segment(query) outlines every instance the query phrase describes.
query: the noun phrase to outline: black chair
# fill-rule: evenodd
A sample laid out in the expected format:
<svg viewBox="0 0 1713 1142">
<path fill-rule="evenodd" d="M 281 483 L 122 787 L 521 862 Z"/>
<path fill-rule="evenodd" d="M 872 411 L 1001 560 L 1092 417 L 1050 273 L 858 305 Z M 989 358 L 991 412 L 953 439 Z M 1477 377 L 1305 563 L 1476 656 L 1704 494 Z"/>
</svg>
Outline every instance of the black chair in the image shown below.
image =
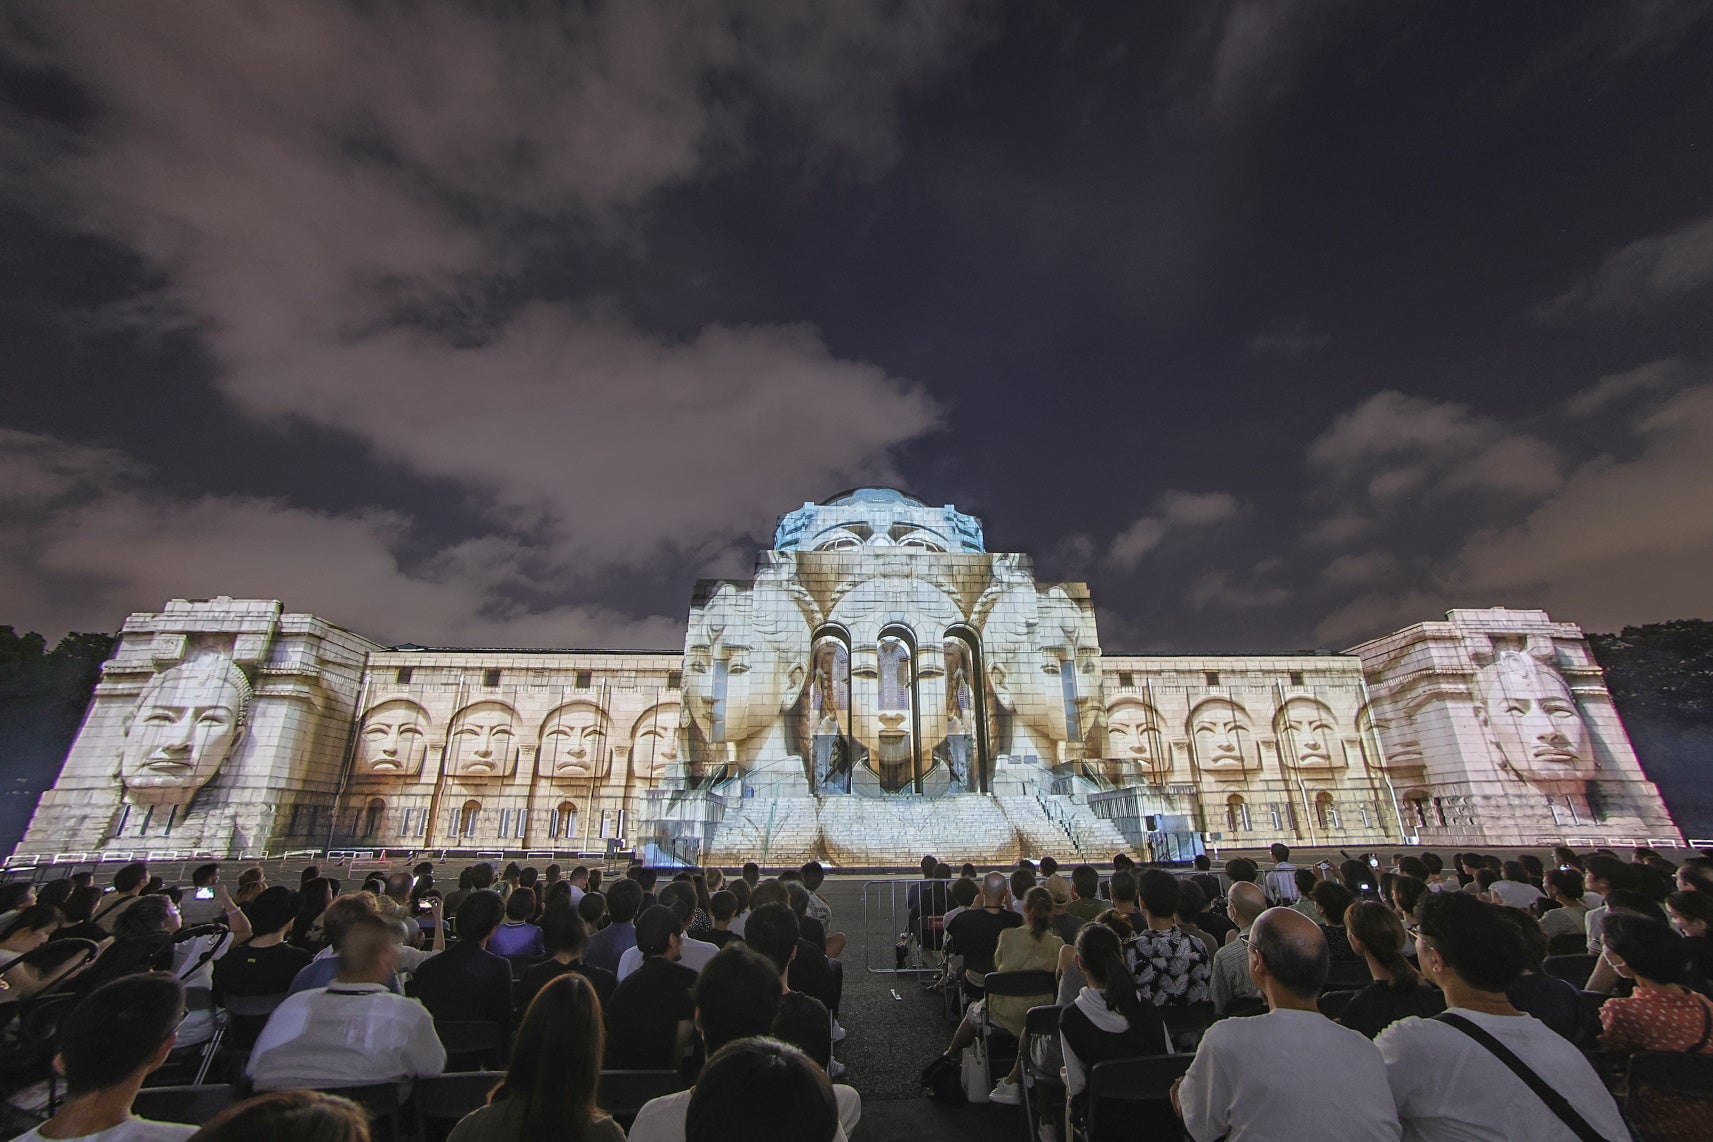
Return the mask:
<svg viewBox="0 0 1713 1142">
<path fill-rule="evenodd" d="M 1172 1084 L 1186 1072 L 1193 1061 L 1193 1055 L 1166 1055 L 1105 1062 L 1094 1067 L 1089 1079 L 1088 1108 L 1081 1135 L 1085 1142 L 1106 1142 L 1110 1140 L 1144 1138 L 1163 1140 L 1183 1138 L 1182 1125 L 1169 1105 Z M 1116 1103 L 1137 1104 L 1121 1106 Z"/>
<path fill-rule="evenodd" d="M 1365 961 L 1335 961 L 1330 964 L 1327 977 L 1322 987 L 1323 992 L 1354 990 L 1359 990 L 1372 981 L 1372 975 Z"/>
<path fill-rule="evenodd" d="M 1019 1051 L 1022 1062 L 1022 1091 L 1026 1130 L 1031 1142 L 1035 1139 L 1041 1113 L 1041 1095 L 1046 1092 L 1057 1092 L 1058 1099 L 1062 1101 L 1063 1083 L 1057 1066 L 1050 1069 L 1039 1066 L 1035 1058 L 1037 1040 L 1058 1041 L 1061 1007 L 1051 1004 L 1033 1006 L 1027 1013 L 1023 1035 L 1019 1043 Z"/>
<path fill-rule="evenodd" d="M 405 1142 L 400 1098 L 401 1090 L 397 1082 L 339 1087 L 316 1087 L 321 1093 L 342 1097 L 359 1105 L 368 1114 L 375 1139 L 387 1139 L 391 1142 Z"/>
<path fill-rule="evenodd" d="M 627 1130 L 643 1105 L 652 1099 L 685 1089 L 687 1085 L 677 1070 L 601 1070 L 598 1091 L 598 1104 Z"/>
<path fill-rule="evenodd" d="M 447 1054 L 447 1070 L 456 1071 L 498 1069 L 504 1065 L 505 1034 L 501 1024 L 493 1021 L 467 1021 L 435 1020 L 435 1030 Z"/>
<path fill-rule="evenodd" d="M 492 1070 L 446 1074 L 418 1079 L 414 1085 L 413 1098 L 418 1142 L 427 1142 L 431 1137 L 443 1138 L 452 1125 L 469 1113 L 485 1105 L 492 1090 L 504 1077 L 505 1072 Z"/>
<path fill-rule="evenodd" d="M 1163 1021 L 1171 1053 L 1187 1053 L 1193 1055 L 1203 1034 L 1219 1018 L 1210 1000 L 1181 1006 L 1166 1006 L 1158 1009 Z"/>
<path fill-rule="evenodd" d="M 1672 1052 L 1639 1052 L 1630 1056 L 1624 1110 L 1638 1142 L 1706 1136 L 1709 1122 L 1713 1120 L 1713 1056 Z"/>
<path fill-rule="evenodd" d="M 1318 1000 L 1319 1011 L 1328 1018 L 1334 1020 L 1339 1019 L 1351 1001 L 1359 993 L 1355 991 L 1335 991 L 1323 993 Z"/>
<path fill-rule="evenodd" d="M 1054 972 L 1043 970 L 986 973 L 982 986 L 989 1001 L 983 1004 L 981 1028 L 988 1068 L 987 1084 L 991 1087 L 999 1077 L 1008 1074 L 1016 1058 L 1017 1040 L 1010 1032 L 993 1021 L 991 1009 L 992 996 L 1045 998 L 1050 999 L 1056 995 L 1057 983 Z"/>
<path fill-rule="evenodd" d="M 1571 983 L 1579 989 L 1586 984 L 1598 961 L 1599 957 L 1595 955 L 1582 954 L 1580 955 L 1549 955 L 1542 961 L 1542 970 L 1547 974 Z"/>
<path fill-rule="evenodd" d="M 231 1084 L 208 1084 L 175 1086 L 145 1087 L 139 1091 L 131 1106 L 132 1113 L 139 1117 L 178 1124 L 201 1125 L 238 1100 L 238 1086 Z"/>
</svg>

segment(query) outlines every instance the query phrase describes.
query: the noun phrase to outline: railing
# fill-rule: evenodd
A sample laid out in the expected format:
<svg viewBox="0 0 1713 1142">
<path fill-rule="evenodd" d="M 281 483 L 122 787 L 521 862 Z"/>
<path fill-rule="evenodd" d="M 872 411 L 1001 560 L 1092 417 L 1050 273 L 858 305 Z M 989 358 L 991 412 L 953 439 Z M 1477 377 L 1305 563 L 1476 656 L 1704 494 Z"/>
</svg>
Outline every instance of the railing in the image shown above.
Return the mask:
<svg viewBox="0 0 1713 1142">
<path fill-rule="evenodd" d="M 942 910 L 927 909 L 928 916 L 919 916 L 916 924 L 911 924 L 909 899 L 912 889 L 936 902 L 949 895 L 950 880 L 933 881 L 917 880 L 866 881 L 863 886 L 863 913 L 862 932 L 866 971 L 875 974 L 902 976 L 936 975 L 940 973 L 937 925 L 930 925 L 928 920 L 939 920 Z"/>
</svg>

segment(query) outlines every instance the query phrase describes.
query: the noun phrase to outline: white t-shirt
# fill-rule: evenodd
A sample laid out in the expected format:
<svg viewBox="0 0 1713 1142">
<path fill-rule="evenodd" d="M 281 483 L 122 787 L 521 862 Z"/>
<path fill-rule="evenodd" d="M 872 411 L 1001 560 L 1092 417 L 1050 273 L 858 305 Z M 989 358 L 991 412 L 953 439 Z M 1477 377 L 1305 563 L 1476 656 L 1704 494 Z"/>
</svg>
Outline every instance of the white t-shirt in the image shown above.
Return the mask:
<svg viewBox="0 0 1713 1142">
<path fill-rule="evenodd" d="M 693 1090 L 686 1090 L 656 1098 L 644 1104 L 626 1135 L 627 1142 L 684 1142 L 686 1134 L 686 1115 Z M 834 1083 L 833 1088 L 837 1105 L 839 1127 L 832 1142 L 845 1142 L 860 1120 L 862 1108 L 860 1094 L 848 1085 Z"/>
<path fill-rule="evenodd" d="M 1517 881 L 1499 880 L 1494 883 L 1490 891 L 1499 902 L 1507 906 L 1525 910 L 1544 895 L 1541 891 L 1530 884 Z"/>
<path fill-rule="evenodd" d="M 159 1122 L 132 1116 L 118 1125 L 96 1133 L 76 1136 L 71 1140 L 50 1140 L 41 1135 L 37 1127 L 15 1138 L 14 1142 L 179 1142 L 192 1136 L 197 1130 L 198 1126 Z"/>
<path fill-rule="evenodd" d="M 698 972 L 719 952 L 719 947 L 714 944 L 686 937 L 682 939 L 680 963 Z M 621 956 L 617 973 L 618 980 L 622 981 L 640 967 L 644 959 L 640 951 L 634 946 L 625 951 Z"/>
<path fill-rule="evenodd" d="M 1258 1016 L 1220 1020 L 1208 1029 L 1178 1092 L 1187 1129 L 1196 1142 L 1209 1142 L 1224 1137 L 1229 1142 L 1290 1142 L 1322 1138 L 1353 1142 L 1400 1139 L 1400 1126 L 1386 1086 L 1384 1063 L 1374 1044 L 1359 1032 L 1340 1026 L 1318 1012 L 1282 1009 Z M 1337 1075 L 1337 1097 L 1329 1097 L 1325 1085 L 1306 1080 L 1301 1063 L 1312 1059 L 1315 1074 Z"/>
<path fill-rule="evenodd" d="M 1395 1022 L 1374 1041 L 1385 1061 L 1386 1075 L 1409 1142 L 1575 1142 L 1576 1136 L 1515 1073 L 1462 1030 L 1436 1020 L 1410 1017 Z M 1621 1142 L 1631 1139 L 1614 1099 L 1580 1050 L 1532 1015 L 1500 1016 L 1463 1009 L 1451 1009 L 1493 1035 L 1555 1089 L 1606 1139 Z"/>
</svg>

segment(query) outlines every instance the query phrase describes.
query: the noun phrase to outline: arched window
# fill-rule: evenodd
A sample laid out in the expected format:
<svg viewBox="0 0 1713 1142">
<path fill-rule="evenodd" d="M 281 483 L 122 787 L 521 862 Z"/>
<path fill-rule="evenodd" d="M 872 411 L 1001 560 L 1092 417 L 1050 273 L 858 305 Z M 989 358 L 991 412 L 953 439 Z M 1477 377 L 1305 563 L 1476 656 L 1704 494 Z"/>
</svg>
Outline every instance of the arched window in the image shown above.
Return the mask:
<svg viewBox="0 0 1713 1142">
<path fill-rule="evenodd" d="M 1425 790 L 1413 790 L 1405 795 L 1404 803 L 1406 823 L 1417 829 L 1429 828 L 1429 815 L 1430 796 Z"/>
<path fill-rule="evenodd" d="M 815 792 L 850 793 L 853 768 L 851 738 L 851 658 L 847 634 L 842 628 L 830 625 L 816 632 L 811 659 L 811 674 L 804 716 Z"/>
<path fill-rule="evenodd" d="M 375 837 L 381 830 L 387 805 L 383 799 L 377 797 L 369 800 L 364 811 L 361 834 L 365 838 Z"/>
<path fill-rule="evenodd" d="M 577 806 L 572 802 L 568 800 L 561 802 L 553 812 L 550 824 L 550 836 L 555 839 L 568 839 L 575 836 L 576 828 Z"/>
<path fill-rule="evenodd" d="M 454 834 L 468 840 L 473 840 L 476 836 L 477 826 L 482 807 L 480 802 L 475 800 L 468 800 L 458 812 L 455 821 Z"/>
<path fill-rule="evenodd" d="M 1248 808 L 1243 797 L 1234 793 L 1227 798 L 1226 811 L 1226 817 L 1228 828 L 1235 833 L 1247 831 L 1251 828 Z"/>
<path fill-rule="evenodd" d="M 947 630 L 942 640 L 944 666 L 943 689 L 945 703 L 944 722 L 945 732 L 944 759 L 950 771 L 954 788 L 964 792 L 982 789 L 983 775 L 982 745 L 985 734 L 980 728 L 980 676 L 974 638 L 960 629 Z"/>
<path fill-rule="evenodd" d="M 1322 790 L 1316 794 L 1314 804 L 1317 823 L 1322 832 L 1338 828 L 1338 820 L 1331 792 Z"/>
</svg>

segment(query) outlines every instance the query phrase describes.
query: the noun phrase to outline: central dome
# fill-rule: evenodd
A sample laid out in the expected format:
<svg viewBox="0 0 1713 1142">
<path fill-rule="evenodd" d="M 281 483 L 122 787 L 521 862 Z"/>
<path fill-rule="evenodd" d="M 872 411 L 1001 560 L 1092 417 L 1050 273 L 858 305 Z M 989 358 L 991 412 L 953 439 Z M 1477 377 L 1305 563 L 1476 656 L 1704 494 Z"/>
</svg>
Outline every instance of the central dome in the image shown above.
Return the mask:
<svg viewBox="0 0 1713 1142">
<path fill-rule="evenodd" d="M 925 502 L 897 489 L 878 487 L 865 487 L 847 490 L 820 502 L 822 506 L 837 506 L 862 503 L 883 504 L 895 504 L 922 507 L 926 507 Z"/>
<path fill-rule="evenodd" d="M 922 553 L 979 553 L 985 550 L 980 520 L 957 511 L 951 504 L 936 508 L 901 490 L 881 487 L 862 487 L 841 492 L 818 503 L 809 502 L 779 518 L 773 547 L 777 550 L 827 551 L 887 547 Z"/>
</svg>

